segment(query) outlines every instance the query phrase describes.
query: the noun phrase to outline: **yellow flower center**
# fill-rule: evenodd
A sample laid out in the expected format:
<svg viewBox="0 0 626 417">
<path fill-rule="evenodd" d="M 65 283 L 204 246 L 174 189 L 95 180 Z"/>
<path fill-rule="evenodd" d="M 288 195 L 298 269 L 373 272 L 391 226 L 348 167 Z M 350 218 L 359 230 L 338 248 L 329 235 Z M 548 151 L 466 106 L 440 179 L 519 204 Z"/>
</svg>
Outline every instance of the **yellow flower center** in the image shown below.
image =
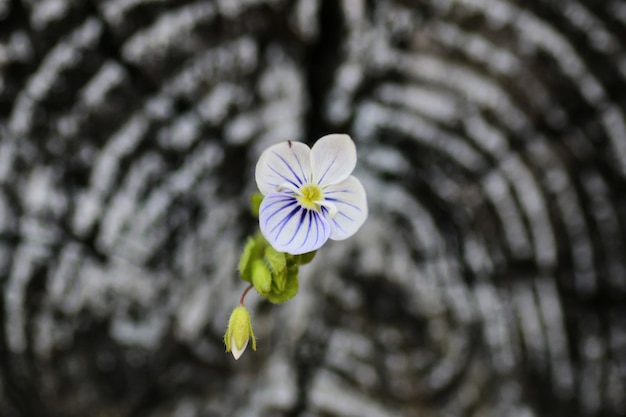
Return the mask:
<svg viewBox="0 0 626 417">
<path fill-rule="evenodd" d="M 314 202 L 322 200 L 322 191 L 317 185 L 311 184 L 305 184 L 300 190 L 301 195 L 298 198 L 299 203 L 305 208 L 310 209 L 319 210 L 320 206 Z"/>
</svg>

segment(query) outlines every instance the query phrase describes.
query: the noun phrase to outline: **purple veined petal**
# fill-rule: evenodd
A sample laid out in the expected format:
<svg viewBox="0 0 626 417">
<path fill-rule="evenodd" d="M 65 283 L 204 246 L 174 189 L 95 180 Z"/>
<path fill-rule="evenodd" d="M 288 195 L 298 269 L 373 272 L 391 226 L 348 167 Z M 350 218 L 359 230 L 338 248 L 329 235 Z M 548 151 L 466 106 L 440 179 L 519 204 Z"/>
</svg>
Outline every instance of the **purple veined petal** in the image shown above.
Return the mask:
<svg viewBox="0 0 626 417">
<path fill-rule="evenodd" d="M 343 134 L 331 134 L 322 137 L 314 144 L 311 150 L 311 165 L 313 177 L 313 181 L 321 186 L 336 184 L 346 179 L 352 172 L 356 166 L 357 158 L 356 147 L 350 136 Z"/>
<path fill-rule="evenodd" d="M 353 176 L 349 176 L 347 179 L 336 185 L 328 186 L 324 188 L 324 200 L 334 204 L 338 211 L 334 218 L 327 217 L 331 230 L 329 238 L 333 240 L 343 240 L 353 235 L 362 225 L 365 221 L 368 215 L 368 209 L 366 197 L 366 193 L 360 181 Z"/>
<path fill-rule="evenodd" d="M 305 144 L 301 142 L 291 141 L 286 141 L 271 146 L 262 153 L 256 165 L 255 177 L 257 185 L 261 193 L 265 195 L 276 192 L 279 187 L 287 183 L 297 188 L 302 184 L 310 181 L 311 176 L 310 159 L 310 148 Z"/>
<path fill-rule="evenodd" d="M 331 229 L 327 220 L 319 213 L 313 210 L 309 210 L 302 207 L 293 196 L 282 193 L 271 193 L 264 198 L 259 209 L 259 223 L 261 232 L 265 238 L 276 250 L 294 255 L 302 254 L 316 250 L 324 244 L 328 239 Z"/>
</svg>

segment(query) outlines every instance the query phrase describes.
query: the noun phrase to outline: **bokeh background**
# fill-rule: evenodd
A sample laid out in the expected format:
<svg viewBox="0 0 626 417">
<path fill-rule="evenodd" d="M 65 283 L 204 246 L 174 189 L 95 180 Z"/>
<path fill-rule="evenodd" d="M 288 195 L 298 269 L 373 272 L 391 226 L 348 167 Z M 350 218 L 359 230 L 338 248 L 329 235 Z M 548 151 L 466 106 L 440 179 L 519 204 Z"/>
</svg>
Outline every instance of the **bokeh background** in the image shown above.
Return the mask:
<svg viewBox="0 0 626 417">
<path fill-rule="evenodd" d="M 194 417 L 223 416 L 346 417 L 439 417 L 626 416 L 626 1 L 613 0 L 0 0 L 0 416 L 7 417 Z M 288 138 L 308 143 L 329 132 L 349 132 L 360 154 L 356 174 L 369 192 L 370 217 L 351 240 L 327 243 L 312 264 L 302 268 L 299 296 L 284 305 L 272 306 L 253 293 L 247 297 L 258 338 L 258 352 L 248 351 L 237 363 L 224 350 L 222 338 L 227 319 L 245 286 L 235 268 L 246 237 L 258 227 L 248 211 L 248 198 L 255 190 L 254 165 L 263 148 Z"/>
</svg>

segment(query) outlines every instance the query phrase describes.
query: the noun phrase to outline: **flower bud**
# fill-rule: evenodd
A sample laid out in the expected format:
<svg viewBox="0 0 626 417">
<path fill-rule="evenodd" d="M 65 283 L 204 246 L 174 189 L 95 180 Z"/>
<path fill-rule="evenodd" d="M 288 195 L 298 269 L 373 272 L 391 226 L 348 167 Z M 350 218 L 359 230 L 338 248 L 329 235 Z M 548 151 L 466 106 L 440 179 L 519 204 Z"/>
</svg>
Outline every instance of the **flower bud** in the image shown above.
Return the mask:
<svg viewBox="0 0 626 417">
<path fill-rule="evenodd" d="M 256 351 L 256 340 L 252 328 L 250 315 L 245 306 L 241 305 L 236 307 L 231 314 L 226 332 L 224 336 L 224 342 L 226 346 L 226 352 L 232 352 L 234 359 L 237 360 L 244 352 L 249 342 L 250 338 L 252 339 L 252 349 Z"/>
<path fill-rule="evenodd" d="M 267 297 L 271 290 L 272 282 L 272 275 L 270 271 L 263 260 L 258 259 L 253 261 L 252 266 L 252 282 L 255 288 L 262 296 Z"/>
</svg>

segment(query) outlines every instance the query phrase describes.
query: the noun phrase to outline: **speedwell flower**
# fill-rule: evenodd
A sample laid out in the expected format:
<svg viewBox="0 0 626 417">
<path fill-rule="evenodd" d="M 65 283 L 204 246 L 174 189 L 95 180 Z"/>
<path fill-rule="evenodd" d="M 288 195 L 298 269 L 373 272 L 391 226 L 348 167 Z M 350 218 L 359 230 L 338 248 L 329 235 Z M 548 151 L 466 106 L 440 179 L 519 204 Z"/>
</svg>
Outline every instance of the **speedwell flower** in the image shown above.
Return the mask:
<svg viewBox="0 0 626 417">
<path fill-rule="evenodd" d="M 276 250 L 294 255 L 302 254 L 316 250 L 328 240 L 343 240 L 353 235 L 361 227 L 368 215 L 368 210 L 365 191 L 360 181 L 351 175 L 356 165 L 357 156 L 354 142 L 347 134 L 331 134 L 320 138 L 311 149 L 304 143 L 292 141 L 281 142 L 270 147 L 263 152 L 256 166 L 256 183 L 264 198 L 259 209 L 259 223 L 262 234 Z"/>
</svg>

